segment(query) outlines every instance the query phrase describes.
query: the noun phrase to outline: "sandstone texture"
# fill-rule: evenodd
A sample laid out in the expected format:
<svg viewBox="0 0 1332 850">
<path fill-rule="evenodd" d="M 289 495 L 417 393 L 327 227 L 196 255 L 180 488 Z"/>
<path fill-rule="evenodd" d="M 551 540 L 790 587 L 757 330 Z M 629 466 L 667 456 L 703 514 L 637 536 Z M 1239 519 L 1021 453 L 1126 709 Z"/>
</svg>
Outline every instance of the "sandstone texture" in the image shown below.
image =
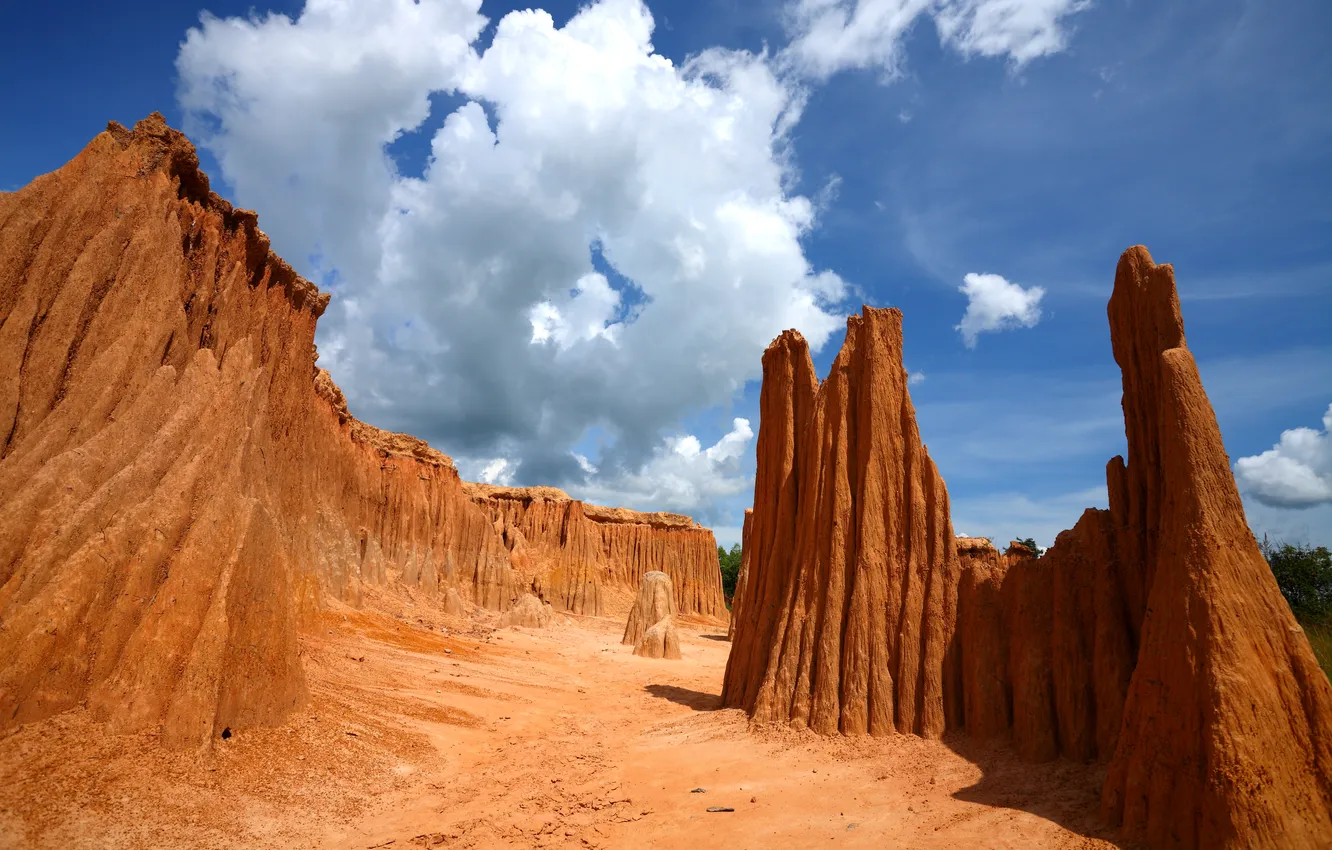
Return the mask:
<svg viewBox="0 0 1332 850">
<path fill-rule="evenodd" d="M 848 320 L 847 337 L 826 381 L 818 384 L 806 341 L 795 331 L 786 331 L 765 351 L 753 520 L 749 531 L 747 586 L 735 606 L 737 623 L 723 690 L 723 704 L 746 709 L 756 722 L 792 723 L 826 733 L 887 735 L 896 731 L 935 736 L 961 721 L 961 699 L 956 685 L 956 659 L 950 655 L 959 566 L 944 483 L 920 441 L 901 357 L 902 331 L 900 310 L 868 308 Z"/>
<path fill-rule="evenodd" d="M 680 660 L 681 656 L 678 635 L 673 619 L 669 616 L 660 620 L 645 631 L 635 647 L 633 654 L 637 656 L 657 659 Z"/>
<path fill-rule="evenodd" d="M 1106 763 L 1101 812 L 1129 838 L 1156 847 L 1325 847 L 1332 843 L 1332 692 L 1249 531 L 1217 423 L 1185 340 L 1172 269 L 1138 246 L 1121 257 L 1109 310 L 1114 357 L 1122 370 L 1128 454 L 1108 464 L 1109 510 L 1088 509 L 1043 557 L 1012 543 L 1002 555 L 984 538 L 952 538 L 945 489 L 919 441 L 901 366 L 900 317 L 893 311 L 867 310 L 849 324 L 847 341 L 824 384 L 817 384 L 804 341 L 788 330 L 765 353 L 754 511 L 744 596 L 736 599 L 733 650 L 726 673 L 724 703 L 748 710 L 754 722 L 788 722 L 825 732 L 880 734 L 892 728 L 928 735 L 959 728 L 976 738 L 1006 738 L 1027 761 L 1065 758 Z"/>
<path fill-rule="evenodd" d="M 117 730 L 158 730 L 174 744 L 210 740 L 224 729 L 278 722 L 306 697 L 296 634 L 305 617 L 336 600 L 357 606 L 370 586 L 428 602 L 452 590 L 463 600 L 503 611 L 520 591 L 507 550 L 490 517 L 467 497 L 451 460 L 413 437 L 379 431 L 352 418 L 336 385 L 315 365 L 314 330 L 329 299 L 272 253 L 253 212 L 236 209 L 211 192 L 191 144 L 155 114 L 129 130 L 113 123 L 66 166 L 0 198 L 0 581 L 0 730 L 83 704 Z"/>
<path fill-rule="evenodd" d="M 963 557 L 959 631 L 968 733 L 982 738 L 998 733 L 1006 714 L 1017 751 L 1032 761 L 1056 757 L 1108 763 L 1101 812 L 1130 838 L 1158 847 L 1321 847 L 1332 841 L 1332 692 L 1248 528 L 1215 417 L 1185 340 L 1172 267 L 1155 264 L 1145 248 L 1135 247 L 1121 257 L 1108 310 L 1115 359 L 1122 370 L 1128 455 L 1108 464 L 1109 510 L 1089 509 L 1039 560 L 1014 545 L 1003 555 Z"/>
<path fill-rule="evenodd" d="M 518 626 L 532 628 L 544 628 L 550 626 L 553 618 L 553 610 L 551 604 L 543 602 L 533 594 L 527 593 L 522 595 L 516 604 L 501 615 L 500 627 Z"/>
<path fill-rule="evenodd" d="M 651 626 L 665 619 L 672 618 L 678 614 L 671 579 L 666 573 L 658 571 L 650 571 L 643 576 L 633 605 L 629 613 L 622 644 L 637 645 Z"/>
<path fill-rule="evenodd" d="M 714 534 L 687 516 L 661 512 L 649 513 L 586 504 L 553 487 L 519 488 L 467 483 L 463 487 L 472 501 L 489 515 L 509 551 L 514 568 L 528 580 L 541 596 L 561 610 L 597 616 L 609 612 L 609 591 L 619 591 L 622 597 L 633 593 L 646 573 L 660 570 L 671 577 L 676 609 L 680 614 L 720 620 L 727 617 Z"/>
<path fill-rule="evenodd" d="M 444 613 L 451 616 L 465 616 L 469 613 L 468 608 L 455 587 L 449 587 L 445 593 L 441 607 Z"/>
<path fill-rule="evenodd" d="M 1171 265 L 1156 265 L 1140 245 L 1121 257 L 1109 309 L 1114 356 L 1123 373 L 1128 459 L 1114 458 L 1108 466 L 1110 565 L 1125 592 L 1120 610 L 1137 653 L 1103 793 L 1103 812 L 1129 834 L 1159 846 L 1328 846 L 1332 841 L 1332 690 L 1249 531 L 1217 422 L 1186 342 Z M 1105 521 L 1084 515 L 1078 526 Z"/>
</svg>

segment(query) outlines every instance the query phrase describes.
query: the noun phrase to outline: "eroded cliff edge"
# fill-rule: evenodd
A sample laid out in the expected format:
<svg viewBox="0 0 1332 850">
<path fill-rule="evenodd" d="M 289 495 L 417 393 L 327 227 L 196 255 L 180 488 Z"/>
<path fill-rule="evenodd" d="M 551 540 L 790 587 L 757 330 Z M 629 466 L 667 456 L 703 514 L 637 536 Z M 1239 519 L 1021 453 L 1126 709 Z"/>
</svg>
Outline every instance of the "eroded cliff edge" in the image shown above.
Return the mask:
<svg viewBox="0 0 1332 850">
<path fill-rule="evenodd" d="M 723 701 L 747 709 L 756 722 L 791 722 L 827 733 L 910 731 L 933 736 L 954 729 L 978 738 L 1005 737 L 1025 758 L 1106 762 L 1101 808 L 1106 819 L 1154 847 L 1323 847 L 1332 842 L 1332 691 L 1249 531 L 1215 417 L 1185 340 L 1173 272 L 1138 245 L 1120 258 L 1108 311 L 1115 359 L 1122 371 L 1128 455 L 1108 465 L 1109 510 L 1090 509 L 1041 559 L 952 538 L 945 489 L 919 441 L 901 364 L 900 314 L 870 309 L 849 324 L 847 344 L 820 386 L 802 338 L 787 331 L 765 353 L 754 511 Z"/>
<path fill-rule="evenodd" d="M 315 365 L 314 330 L 329 299 L 271 252 L 253 213 L 236 209 L 210 191 L 192 145 L 155 113 L 130 130 L 113 123 L 66 166 L 0 198 L 0 587 L 0 729 L 83 704 L 118 730 L 161 730 L 167 741 L 205 740 L 225 727 L 277 722 L 305 697 L 296 635 L 301 621 L 330 597 L 356 603 L 366 585 L 390 585 L 409 594 L 442 595 L 451 587 L 476 604 L 504 610 L 518 595 L 508 551 L 488 516 L 467 498 L 451 460 L 415 438 L 381 431 L 351 418 L 337 386 Z"/>
<path fill-rule="evenodd" d="M 600 615 L 612 608 L 625 610 L 645 573 L 662 571 L 670 577 L 678 613 L 717 620 L 727 619 L 714 534 L 687 516 L 663 512 L 643 512 L 587 504 L 554 487 L 506 487 L 465 482 L 464 489 L 473 502 L 490 516 L 509 550 L 512 563 L 546 601 L 575 613 Z"/>
</svg>

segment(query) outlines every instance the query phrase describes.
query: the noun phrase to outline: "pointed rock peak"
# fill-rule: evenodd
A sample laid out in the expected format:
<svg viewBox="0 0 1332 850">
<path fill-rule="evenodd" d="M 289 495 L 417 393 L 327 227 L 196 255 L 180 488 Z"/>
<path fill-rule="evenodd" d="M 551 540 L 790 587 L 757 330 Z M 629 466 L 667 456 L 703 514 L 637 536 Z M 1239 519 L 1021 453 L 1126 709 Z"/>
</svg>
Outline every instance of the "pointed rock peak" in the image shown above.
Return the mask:
<svg viewBox="0 0 1332 850">
<path fill-rule="evenodd" d="M 848 318 L 846 339 L 825 381 L 816 385 L 805 341 L 787 331 L 765 353 L 754 506 L 745 557 L 745 580 L 733 605 L 737 620 L 722 702 L 749 710 L 754 722 L 793 723 L 826 734 L 943 733 L 947 703 L 957 701 L 938 672 L 943 668 L 958 563 L 943 483 L 921 444 L 901 362 L 901 312 L 865 306 L 861 315 Z"/>
</svg>

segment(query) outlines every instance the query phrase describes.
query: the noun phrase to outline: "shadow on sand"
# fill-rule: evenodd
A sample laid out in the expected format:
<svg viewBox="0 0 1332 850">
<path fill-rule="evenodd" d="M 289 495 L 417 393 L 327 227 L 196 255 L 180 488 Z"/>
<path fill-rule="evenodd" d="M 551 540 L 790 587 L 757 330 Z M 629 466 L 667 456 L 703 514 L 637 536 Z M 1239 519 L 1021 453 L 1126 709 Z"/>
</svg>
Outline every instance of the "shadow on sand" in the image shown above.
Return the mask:
<svg viewBox="0 0 1332 850">
<path fill-rule="evenodd" d="M 671 701 L 690 708 L 696 711 L 712 711 L 721 707 L 721 695 L 702 692 L 671 685 L 649 684 L 643 689 L 653 696 Z"/>
<path fill-rule="evenodd" d="M 1005 808 L 1024 811 L 1041 817 L 1085 838 L 1096 839 L 1126 850 L 1141 846 L 1127 842 L 1101 820 L 1099 814 L 1100 789 L 1105 775 L 1105 766 L 1101 764 L 1078 764 L 1061 758 L 1050 762 L 1032 763 L 1022 761 L 1006 740 L 977 743 L 961 733 L 950 733 L 942 740 L 946 746 L 981 769 L 981 778 L 974 784 L 951 795 L 956 799 L 995 808 Z"/>
<path fill-rule="evenodd" d="M 699 637 L 710 640 L 721 642 L 726 642 L 729 640 L 726 635 L 700 634 Z"/>
</svg>

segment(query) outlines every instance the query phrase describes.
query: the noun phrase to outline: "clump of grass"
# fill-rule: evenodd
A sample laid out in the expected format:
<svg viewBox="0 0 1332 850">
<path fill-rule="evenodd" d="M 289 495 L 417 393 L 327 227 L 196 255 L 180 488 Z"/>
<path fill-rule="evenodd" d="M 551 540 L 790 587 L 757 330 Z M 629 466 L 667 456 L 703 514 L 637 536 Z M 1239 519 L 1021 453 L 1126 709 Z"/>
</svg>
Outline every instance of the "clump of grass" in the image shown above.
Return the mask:
<svg viewBox="0 0 1332 850">
<path fill-rule="evenodd" d="M 1328 548 L 1269 541 L 1265 535 L 1259 546 L 1272 571 L 1281 592 L 1306 633 L 1319 664 L 1326 675 L 1332 680 L 1332 553 Z"/>
<path fill-rule="evenodd" d="M 1328 677 L 1332 680 L 1332 625 L 1325 621 L 1320 622 L 1302 622 L 1301 624 L 1309 640 L 1321 668 Z"/>
</svg>

